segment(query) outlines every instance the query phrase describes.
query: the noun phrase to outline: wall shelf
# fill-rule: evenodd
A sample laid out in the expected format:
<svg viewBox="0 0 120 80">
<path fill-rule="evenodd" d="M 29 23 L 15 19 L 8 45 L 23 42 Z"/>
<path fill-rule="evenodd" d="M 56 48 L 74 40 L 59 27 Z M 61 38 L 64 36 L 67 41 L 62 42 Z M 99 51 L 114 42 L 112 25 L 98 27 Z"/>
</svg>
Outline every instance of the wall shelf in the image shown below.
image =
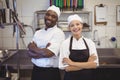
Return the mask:
<svg viewBox="0 0 120 80">
<path fill-rule="evenodd" d="M 83 20 L 84 24 L 83 31 L 91 31 L 92 27 L 92 12 L 88 11 L 62 11 L 61 15 L 60 16 L 57 24 L 59 28 L 60 28 L 64 31 L 69 31 L 68 27 L 67 26 L 67 19 L 69 15 L 74 14 L 78 14 Z M 36 23 L 35 23 L 37 27 L 37 28 L 41 28 L 45 26 L 44 23 L 44 16 L 46 11 L 44 10 L 40 10 L 42 11 L 36 11 L 35 13 L 35 17 Z"/>
</svg>

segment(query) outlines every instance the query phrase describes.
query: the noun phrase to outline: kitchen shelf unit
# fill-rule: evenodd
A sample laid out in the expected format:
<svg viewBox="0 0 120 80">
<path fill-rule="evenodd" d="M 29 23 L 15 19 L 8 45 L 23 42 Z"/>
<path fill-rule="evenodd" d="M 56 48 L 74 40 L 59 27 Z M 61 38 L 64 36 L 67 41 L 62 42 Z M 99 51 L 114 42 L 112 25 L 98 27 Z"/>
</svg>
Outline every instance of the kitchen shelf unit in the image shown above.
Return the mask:
<svg viewBox="0 0 120 80">
<path fill-rule="evenodd" d="M 67 23 L 67 20 L 68 16 L 74 14 L 78 14 L 83 20 L 84 24 L 83 31 L 91 31 L 92 27 L 92 12 L 88 11 L 61 11 L 61 15 L 60 16 L 57 24 L 59 28 L 60 28 L 64 31 L 69 31 Z M 45 26 L 44 21 L 44 16 L 46 11 L 44 10 L 39 10 L 41 11 L 36 11 L 35 14 L 35 25 L 37 28 L 41 28 Z"/>
</svg>

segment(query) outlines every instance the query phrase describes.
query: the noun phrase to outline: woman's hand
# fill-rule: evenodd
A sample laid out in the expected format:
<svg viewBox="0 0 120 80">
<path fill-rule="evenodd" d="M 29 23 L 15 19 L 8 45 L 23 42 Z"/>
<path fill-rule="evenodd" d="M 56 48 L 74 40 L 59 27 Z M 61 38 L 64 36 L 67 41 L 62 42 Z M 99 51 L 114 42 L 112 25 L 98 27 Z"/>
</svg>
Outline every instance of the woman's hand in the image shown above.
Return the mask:
<svg viewBox="0 0 120 80">
<path fill-rule="evenodd" d="M 65 64 L 72 65 L 73 63 L 73 61 L 68 58 L 63 58 L 63 63 Z"/>
<path fill-rule="evenodd" d="M 74 66 L 68 66 L 66 67 L 65 68 L 66 73 L 67 72 L 71 71 L 75 71 L 82 70 L 82 68 Z"/>
<path fill-rule="evenodd" d="M 93 54 L 89 57 L 88 62 L 92 62 L 96 60 L 98 58 Z"/>
</svg>

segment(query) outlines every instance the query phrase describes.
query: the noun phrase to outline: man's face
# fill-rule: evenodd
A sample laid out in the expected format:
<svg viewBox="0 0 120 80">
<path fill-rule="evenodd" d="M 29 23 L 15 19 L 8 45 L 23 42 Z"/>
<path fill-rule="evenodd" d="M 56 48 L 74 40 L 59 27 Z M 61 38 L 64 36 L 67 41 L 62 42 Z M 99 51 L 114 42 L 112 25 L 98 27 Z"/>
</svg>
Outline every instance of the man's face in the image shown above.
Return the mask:
<svg viewBox="0 0 120 80">
<path fill-rule="evenodd" d="M 51 10 L 48 10 L 45 15 L 44 20 L 45 18 L 45 22 L 46 28 L 54 27 L 52 26 L 56 25 L 57 20 L 58 22 L 58 17 L 57 13 Z"/>
</svg>

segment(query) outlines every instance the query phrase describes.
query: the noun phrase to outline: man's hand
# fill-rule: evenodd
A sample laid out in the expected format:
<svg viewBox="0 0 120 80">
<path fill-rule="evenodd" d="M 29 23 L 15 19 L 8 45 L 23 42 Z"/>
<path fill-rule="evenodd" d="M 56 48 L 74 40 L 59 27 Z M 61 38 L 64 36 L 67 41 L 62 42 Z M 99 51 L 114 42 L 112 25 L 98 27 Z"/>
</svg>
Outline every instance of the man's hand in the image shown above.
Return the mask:
<svg viewBox="0 0 120 80">
<path fill-rule="evenodd" d="M 34 52 L 32 52 L 28 50 L 27 52 L 30 58 L 31 57 L 37 59 L 41 57 L 40 54 L 38 54 Z"/>
<path fill-rule="evenodd" d="M 28 45 L 28 49 L 33 52 L 36 52 L 33 50 L 37 48 L 37 46 L 34 42 L 30 42 Z"/>
<path fill-rule="evenodd" d="M 38 59 L 36 58 L 40 58 L 40 54 L 39 54 L 34 51 L 37 49 L 37 45 L 33 42 L 30 42 L 28 45 L 28 51 L 27 52 L 30 57 Z"/>
<path fill-rule="evenodd" d="M 52 44 L 50 43 L 49 42 L 46 46 L 46 48 L 50 46 Z"/>
</svg>

